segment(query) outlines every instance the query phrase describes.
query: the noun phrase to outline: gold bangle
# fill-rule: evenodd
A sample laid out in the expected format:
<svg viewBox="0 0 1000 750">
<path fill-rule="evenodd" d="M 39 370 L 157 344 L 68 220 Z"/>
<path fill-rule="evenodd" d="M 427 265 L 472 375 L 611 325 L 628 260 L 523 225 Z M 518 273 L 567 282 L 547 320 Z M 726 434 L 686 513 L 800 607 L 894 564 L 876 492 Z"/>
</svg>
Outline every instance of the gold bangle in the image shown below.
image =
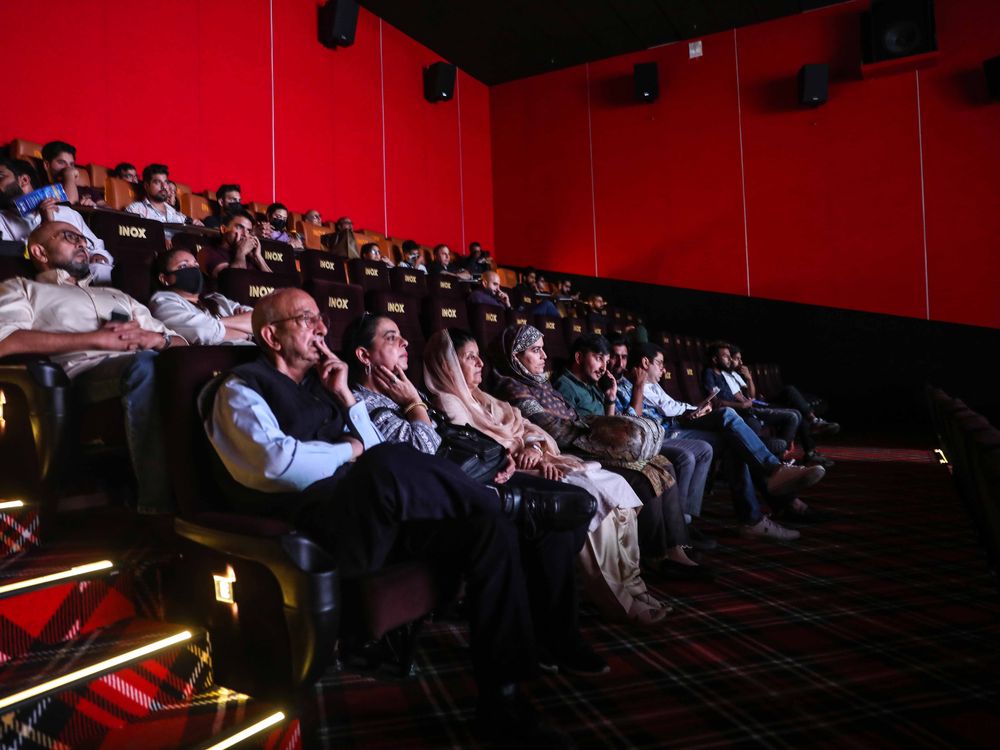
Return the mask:
<svg viewBox="0 0 1000 750">
<path fill-rule="evenodd" d="M 428 405 L 420 401 L 409 404 L 404 410 L 404 416 L 408 416 L 411 410 L 420 407 L 427 409 L 429 408 Z"/>
</svg>

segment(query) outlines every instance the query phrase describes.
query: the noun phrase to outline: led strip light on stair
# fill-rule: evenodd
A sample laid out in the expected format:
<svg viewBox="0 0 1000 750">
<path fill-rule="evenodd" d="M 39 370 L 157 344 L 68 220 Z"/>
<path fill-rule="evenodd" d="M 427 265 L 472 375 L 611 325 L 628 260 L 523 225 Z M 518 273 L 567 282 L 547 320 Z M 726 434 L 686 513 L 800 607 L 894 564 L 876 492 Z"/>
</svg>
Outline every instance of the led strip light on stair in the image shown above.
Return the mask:
<svg viewBox="0 0 1000 750">
<path fill-rule="evenodd" d="M 208 746 L 203 750 L 226 750 L 251 737 L 281 722 L 285 719 L 285 714 L 279 711 L 246 728 L 226 739 L 218 743 Z"/>
<path fill-rule="evenodd" d="M 61 571 L 34 578 L 18 581 L 0 586 L 0 596 L 24 589 L 37 587 L 62 580 L 82 576 L 95 572 L 112 568 L 113 564 L 109 559 L 78 566 Z"/>
<path fill-rule="evenodd" d="M 0 711 L 15 705 L 48 693 L 52 693 L 71 684 L 108 671 L 127 663 L 149 655 L 190 639 L 193 633 L 186 630 L 141 647 L 66 674 L 6 697 L 0 698 Z"/>
<path fill-rule="evenodd" d="M 0 502 L 0 511 L 21 508 L 25 507 L 25 503 L 21 500 L 13 500 L 9 501 L 4 501 Z"/>
</svg>

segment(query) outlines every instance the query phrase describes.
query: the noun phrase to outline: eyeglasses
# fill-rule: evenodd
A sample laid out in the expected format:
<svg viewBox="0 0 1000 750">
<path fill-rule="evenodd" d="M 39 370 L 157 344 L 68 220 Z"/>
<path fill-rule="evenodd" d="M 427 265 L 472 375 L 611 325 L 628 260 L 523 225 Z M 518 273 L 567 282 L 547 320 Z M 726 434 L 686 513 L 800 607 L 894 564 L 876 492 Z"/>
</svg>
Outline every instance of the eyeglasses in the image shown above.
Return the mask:
<svg viewBox="0 0 1000 750">
<path fill-rule="evenodd" d="M 94 250 L 94 243 L 87 237 L 72 230 L 61 230 L 54 236 L 61 238 L 75 246 L 83 245 L 87 250 Z"/>
<path fill-rule="evenodd" d="M 294 321 L 299 328 L 308 329 L 313 329 L 317 327 L 317 324 L 322 323 L 324 327 L 329 328 L 329 324 L 327 316 L 322 313 L 303 313 L 298 315 L 272 321 L 273 324 Z"/>
</svg>

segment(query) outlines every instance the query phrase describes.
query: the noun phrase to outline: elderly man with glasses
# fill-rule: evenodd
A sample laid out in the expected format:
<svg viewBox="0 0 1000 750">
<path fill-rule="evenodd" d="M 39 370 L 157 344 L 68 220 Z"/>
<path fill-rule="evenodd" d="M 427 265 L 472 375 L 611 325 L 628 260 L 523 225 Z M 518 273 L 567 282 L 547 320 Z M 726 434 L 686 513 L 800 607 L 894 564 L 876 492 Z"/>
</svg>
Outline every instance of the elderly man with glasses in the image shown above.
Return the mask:
<svg viewBox="0 0 1000 750">
<path fill-rule="evenodd" d="M 0 357 L 24 353 L 50 356 L 74 382 L 78 396 L 85 402 L 97 402 L 120 397 L 125 414 L 127 438 L 138 483 L 138 509 L 152 514 L 172 510 L 154 395 L 153 360 L 157 351 L 187 342 L 154 318 L 148 309 L 130 296 L 112 287 L 93 287 L 89 261 L 90 242 L 70 224 L 54 221 L 41 224 L 28 238 L 28 254 L 37 271 L 34 280 L 18 277 L 0 283 Z"/>
</svg>

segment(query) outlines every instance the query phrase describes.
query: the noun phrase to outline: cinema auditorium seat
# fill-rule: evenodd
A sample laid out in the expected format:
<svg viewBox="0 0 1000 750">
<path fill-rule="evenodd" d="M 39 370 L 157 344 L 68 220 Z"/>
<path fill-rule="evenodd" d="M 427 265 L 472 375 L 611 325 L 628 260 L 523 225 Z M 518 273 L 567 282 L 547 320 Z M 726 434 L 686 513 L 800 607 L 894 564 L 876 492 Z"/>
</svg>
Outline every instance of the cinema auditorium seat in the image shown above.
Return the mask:
<svg viewBox="0 0 1000 750">
<path fill-rule="evenodd" d="M 423 300 L 422 313 L 423 332 L 428 337 L 438 330 L 450 328 L 470 329 L 465 301 L 457 297 L 442 297 L 428 296 Z"/>
<path fill-rule="evenodd" d="M 144 254 L 163 252 L 165 245 L 164 225 L 159 222 L 142 218 L 137 215 L 114 211 L 101 210 L 83 211 L 89 226 L 95 235 L 104 241 L 106 249 L 117 259 L 123 257 L 131 251 L 136 250 Z"/>
<path fill-rule="evenodd" d="M 334 230 L 326 225 L 320 226 L 304 222 L 302 226 L 303 234 L 303 244 L 308 249 L 324 251 L 325 249 L 322 243 L 322 238 L 326 235 L 333 234 Z"/>
<path fill-rule="evenodd" d="M 119 178 L 111 177 L 107 177 L 105 184 L 105 202 L 113 209 L 121 211 L 132 202 L 138 200 L 139 194 L 137 187 L 133 184 Z"/>
<path fill-rule="evenodd" d="M 563 332 L 563 323 L 561 318 L 554 316 L 534 315 L 531 323 L 543 334 L 545 350 L 552 364 L 561 363 L 569 359 L 569 352 Z"/>
<path fill-rule="evenodd" d="M 577 317 L 568 317 L 562 319 L 563 333 L 567 346 L 571 347 L 574 341 L 586 332 L 586 325 L 584 319 Z"/>
<path fill-rule="evenodd" d="M 454 276 L 443 274 L 429 274 L 426 281 L 429 295 L 437 297 L 446 297 L 454 299 L 464 299 L 467 295 L 466 285 L 461 280 Z"/>
<path fill-rule="evenodd" d="M 704 397 L 696 363 L 688 361 L 682 361 L 678 366 L 678 376 L 680 389 L 685 401 L 691 404 L 698 404 Z"/>
<path fill-rule="evenodd" d="M 357 258 L 348 261 L 348 277 L 350 282 L 362 286 L 368 292 L 391 291 L 391 285 L 388 267 L 384 263 Z"/>
<path fill-rule="evenodd" d="M 260 238 L 262 256 L 273 273 L 296 274 L 297 270 L 293 248 L 287 243 L 274 240 Z"/>
<path fill-rule="evenodd" d="M 687 400 L 685 392 L 682 390 L 678 376 L 678 366 L 672 362 L 665 362 L 660 384 L 664 391 L 675 400 L 684 402 Z"/>
<path fill-rule="evenodd" d="M 591 312 L 586 315 L 587 326 L 590 333 L 606 336 L 610 335 L 610 329 L 607 317 L 596 313 Z"/>
<path fill-rule="evenodd" d="M 322 314 L 327 315 L 328 329 L 326 339 L 327 345 L 333 352 L 340 352 L 343 346 L 343 334 L 348 325 L 364 313 L 364 292 L 358 285 L 340 283 L 321 279 L 312 278 L 305 281 L 304 290 L 312 296 Z"/>
<path fill-rule="evenodd" d="M 233 300 L 252 307 L 261 298 L 280 288 L 293 287 L 300 287 L 298 275 L 290 274 L 267 273 L 254 269 L 238 269 L 229 267 L 222 270 L 217 279 L 217 288 L 220 293 Z"/>
<path fill-rule="evenodd" d="M 300 254 L 299 258 L 300 268 L 304 279 L 311 279 L 341 283 L 347 283 L 347 270 L 345 261 L 341 258 L 336 257 L 324 252 L 307 251 Z"/>
<path fill-rule="evenodd" d="M 484 304 L 467 304 L 467 316 L 470 331 L 476 339 L 482 352 L 491 352 L 507 324 L 507 310 L 500 306 Z"/>
<path fill-rule="evenodd" d="M 419 270 L 398 267 L 390 269 L 389 273 L 392 292 L 403 294 L 417 298 L 422 298 L 428 295 L 427 275 Z"/>
</svg>

